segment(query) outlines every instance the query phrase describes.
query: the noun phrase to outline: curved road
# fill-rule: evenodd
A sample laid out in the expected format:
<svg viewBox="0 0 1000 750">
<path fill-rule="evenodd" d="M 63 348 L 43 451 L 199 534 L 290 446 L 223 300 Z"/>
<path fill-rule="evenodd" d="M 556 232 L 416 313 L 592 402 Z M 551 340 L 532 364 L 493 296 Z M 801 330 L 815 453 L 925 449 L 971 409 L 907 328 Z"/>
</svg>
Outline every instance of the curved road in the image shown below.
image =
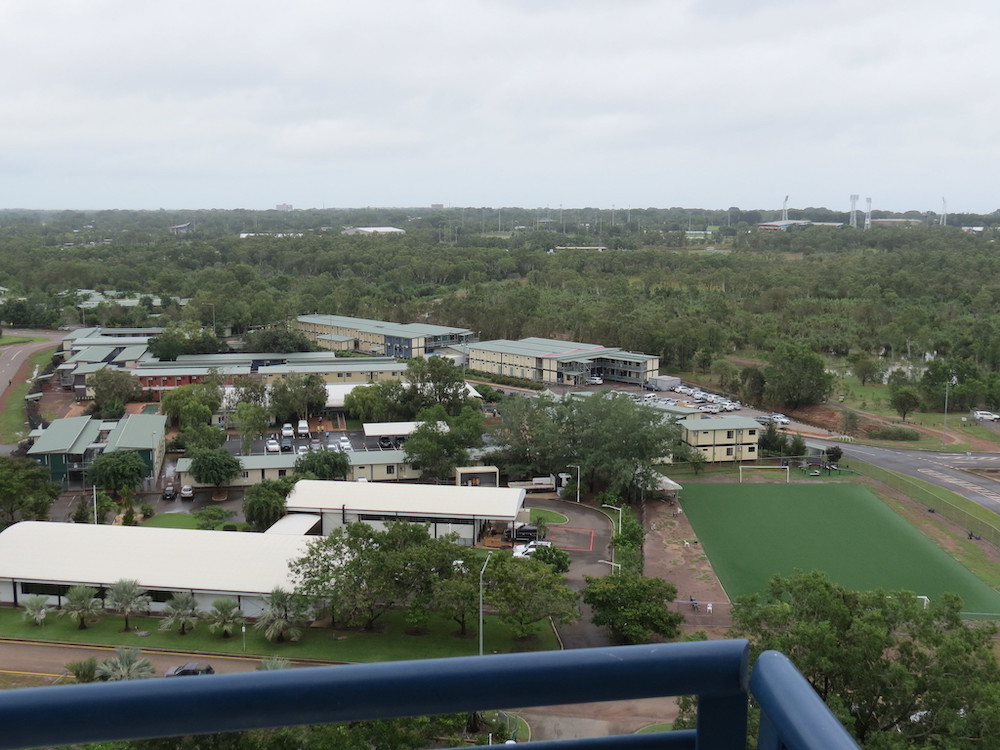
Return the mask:
<svg viewBox="0 0 1000 750">
<path fill-rule="evenodd" d="M 567 576 L 570 588 L 579 592 L 585 585 L 584 576 L 600 577 L 611 573 L 611 566 L 598 561 L 610 559 L 610 544 L 613 528 L 612 523 L 607 515 L 591 507 L 571 501 L 560 499 L 553 492 L 525 497 L 525 507 L 538 507 L 563 514 L 569 519 L 566 524 L 549 526 L 547 539 L 570 554 L 571 565 Z M 581 603 L 581 616 L 575 623 L 568 625 L 557 625 L 557 631 L 565 649 L 597 647 L 613 645 L 604 630 L 591 624 L 591 610 L 589 606 Z"/>
</svg>

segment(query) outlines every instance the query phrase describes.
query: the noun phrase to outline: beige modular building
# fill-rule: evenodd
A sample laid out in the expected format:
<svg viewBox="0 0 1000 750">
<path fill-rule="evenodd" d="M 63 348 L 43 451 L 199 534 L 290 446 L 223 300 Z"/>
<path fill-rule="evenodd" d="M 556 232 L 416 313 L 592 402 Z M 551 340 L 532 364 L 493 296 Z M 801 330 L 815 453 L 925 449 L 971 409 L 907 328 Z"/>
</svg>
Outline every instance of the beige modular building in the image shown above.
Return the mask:
<svg viewBox="0 0 1000 750">
<path fill-rule="evenodd" d="M 748 417 L 725 416 L 696 419 L 686 419 L 676 422 L 682 429 L 682 441 L 691 447 L 701 451 L 708 462 L 731 462 L 756 459 L 761 426 L 756 420 Z"/>
<path fill-rule="evenodd" d="M 335 315 L 316 315 L 300 315 L 296 321 L 296 327 L 320 347 L 333 350 L 357 351 L 362 353 L 407 359 L 419 356 L 426 356 L 447 348 L 472 342 L 477 338 L 475 332 L 464 328 L 417 323 L 406 324 Z"/>
<path fill-rule="evenodd" d="M 496 340 L 469 344 L 467 348 L 470 370 L 515 377 L 553 385 L 585 385 L 589 379 L 598 377 L 608 381 L 642 384 L 659 373 L 659 357 L 595 344 L 532 337 L 519 340 Z"/>
</svg>

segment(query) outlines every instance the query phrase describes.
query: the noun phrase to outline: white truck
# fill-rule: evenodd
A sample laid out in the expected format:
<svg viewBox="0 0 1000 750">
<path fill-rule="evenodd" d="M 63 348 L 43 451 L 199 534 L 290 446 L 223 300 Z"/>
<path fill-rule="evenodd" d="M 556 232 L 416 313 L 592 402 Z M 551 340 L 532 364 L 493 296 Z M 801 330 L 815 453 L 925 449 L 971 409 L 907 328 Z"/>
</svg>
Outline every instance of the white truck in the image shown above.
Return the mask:
<svg viewBox="0 0 1000 750">
<path fill-rule="evenodd" d="M 506 485 L 510 488 L 522 489 L 526 492 L 554 492 L 556 489 L 556 478 L 553 474 L 546 476 L 537 476 L 525 481 L 509 481 Z"/>
</svg>

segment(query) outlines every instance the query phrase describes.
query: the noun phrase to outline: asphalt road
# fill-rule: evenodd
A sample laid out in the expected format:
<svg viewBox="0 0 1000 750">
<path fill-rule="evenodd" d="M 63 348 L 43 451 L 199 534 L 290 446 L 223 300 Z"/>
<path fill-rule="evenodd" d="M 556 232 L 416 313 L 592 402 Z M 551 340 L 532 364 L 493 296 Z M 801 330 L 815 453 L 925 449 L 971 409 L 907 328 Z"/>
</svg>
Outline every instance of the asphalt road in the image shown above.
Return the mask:
<svg viewBox="0 0 1000 750">
<path fill-rule="evenodd" d="M 850 458 L 855 457 L 868 463 L 928 482 L 952 491 L 1000 515 L 1000 483 L 993 480 L 970 473 L 966 470 L 975 467 L 991 467 L 1000 468 L 1000 453 L 974 453 L 938 451 L 911 451 L 869 446 L 843 446 L 845 460 L 849 465 Z"/>
<path fill-rule="evenodd" d="M 599 560 L 610 560 L 610 543 L 613 527 L 607 515 L 590 507 L 557 498 L 553 493 L 527 495 L 524 504 L 526 508 L 542 508 L 563 514 L 569 519 L 566 524 L 549 527 L 548 539 L 556 546 L 566 550 L 570 554 L 571 565 L 567 578 L 571 589 L 578 591 L 585 586 L 584 576 L 601 577 L 612 573 L 612 566 Z M 589 606 L 581 603 L 581 616 L 575 623 L 568 625 L 557 625 L 557 631 L 564 647 L 568 649 L 596 647 L 613 645 L 606 632 L 591 623 L 592 612 Z"/>
<path fill-rule="evenodd" d="M 65 664 L 84 660 L 92 657 L 102 661 L 114 655 L 115 647 L 77 646 L 71 644 L 35 643 L 16 640 L 0 639 L 0 673 L 29 675 L 53 678 L 67 674 Z M 226 673 L 255 671 L 260 662 L 260 658 L 248 658 L 217 655 L 191 654 L 179 651 L 143 650 L 143 655 L 151 661 L 158 675 L 163 675 L 170 667 L 193 661 L 209 663 L 217 673 Z M 134 646 L 141 648 L 141 637 L 136 637 Z M 315 666 L 319 663 L 310 663 L 309 666 Z"/>
</svg>

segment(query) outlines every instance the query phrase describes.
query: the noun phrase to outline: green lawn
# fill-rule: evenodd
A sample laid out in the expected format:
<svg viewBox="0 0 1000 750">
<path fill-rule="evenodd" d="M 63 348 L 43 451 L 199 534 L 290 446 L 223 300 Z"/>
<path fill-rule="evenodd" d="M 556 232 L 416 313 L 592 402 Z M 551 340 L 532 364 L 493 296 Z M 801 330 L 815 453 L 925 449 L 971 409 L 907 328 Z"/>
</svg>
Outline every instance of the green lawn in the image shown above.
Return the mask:
<svg viewBox="0 0 1000 750">
<path fill-rule="evenodd" d="M 6 408 L 0 415 L 0 443 L 10 444 L 15 443 L 27 436 L 28 430 L 25 420 L 25 406 L 24 397 L 29 393 L 30 383 L 19 382 L 12 385 L 8 390 L 10 396 L 7 401 Z M 32 369 L 37 365 L 39 369 L 43 368 L 50 362 L 56 346 L 36 353 L 30 357 L 29 361 Z"/>
<path fill-rule="evenodd" d="M 908 590 L 934 598 L 947 591 L 961 595 L 966 612 L 1000 613 L 1000 595 L 861 486 L 838 483 L 808 484 L 689 484 L 683 492 L 683 507 L 730 598 L 764 590 L 770 577 L 817 569 L 825 571 L 836 581 L 850 589 Z"/>
<path fill-rule="evenodd" d="M 530 508 L 530 520 L 532 524 L 543 523 L 548 526 L 564 524 L 568 522 L 568 518 L 563 514 L 550 510 L 538 508 Z"/>
<path fill-rule="evenodd" d="M 198 523 L 194 516 L 189 513 L 175 512 L 170 513 L 159 513 L 150 518 L 143 521 L 142 525 L 147 526 L 165 528 L 198 529 Z"/>
<path fill-rule="evenodd" d="M 5 336 L 0 339 L 0 347 L 22 344 L 41 342 L 47 340 L 43 337 L 17 337 Z"/>
</svg>

